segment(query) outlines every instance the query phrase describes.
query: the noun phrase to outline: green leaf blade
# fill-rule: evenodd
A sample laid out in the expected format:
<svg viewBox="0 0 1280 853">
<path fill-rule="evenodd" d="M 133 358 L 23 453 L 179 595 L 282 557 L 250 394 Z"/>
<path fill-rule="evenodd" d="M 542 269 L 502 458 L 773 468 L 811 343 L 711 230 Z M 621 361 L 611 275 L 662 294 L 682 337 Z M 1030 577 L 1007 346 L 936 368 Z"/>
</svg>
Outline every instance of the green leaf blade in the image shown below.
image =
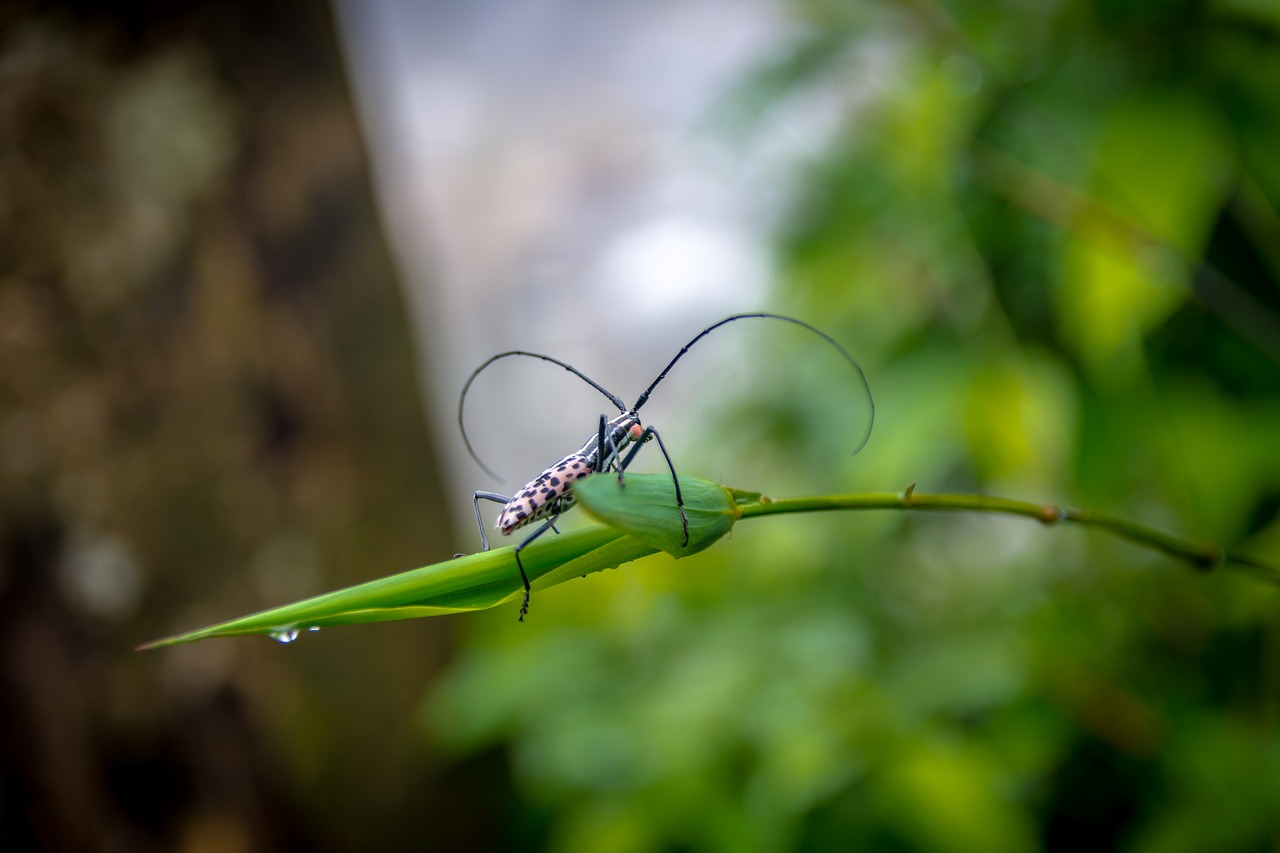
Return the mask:
<svg viewBox="0 0 1280 853">
<path fill-rule="evenodd" d="M 265 635 L 284 640 L 313 629 L 467 612 L 490 608 L 523 595 L 523 588 L 511 546 L 457 558 L 313 597 L 185 633 L 143 644 L 140 649 L 154 649 L 216 637 Z M 520 555 L 533 589 L 542 589 L 655 553 L 658 549 L 611 527 L 596 526 L 534 541 Z"/>
</svg>

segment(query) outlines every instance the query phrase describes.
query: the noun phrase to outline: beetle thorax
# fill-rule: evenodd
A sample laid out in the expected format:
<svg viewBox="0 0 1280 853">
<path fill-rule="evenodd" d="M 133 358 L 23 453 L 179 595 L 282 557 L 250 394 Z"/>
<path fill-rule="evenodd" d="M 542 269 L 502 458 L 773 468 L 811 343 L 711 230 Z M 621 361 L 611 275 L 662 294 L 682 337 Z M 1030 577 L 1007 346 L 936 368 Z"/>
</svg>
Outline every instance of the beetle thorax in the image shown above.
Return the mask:
<svg viewBox="0 0 1280 853">
<path fill-rule="evenodd" d="M 621 456 L 623 450 L 643 435 L 644 429 L 637 414 L 633 411 L 621 414 L 605 423 L 603 447 L 606 459 L 600 459 L 600 437 L 598 433 L 590 436 L 577 454 L 591 460 L 596 470 L 604 470 L 605 465 Z"/>
</svg>

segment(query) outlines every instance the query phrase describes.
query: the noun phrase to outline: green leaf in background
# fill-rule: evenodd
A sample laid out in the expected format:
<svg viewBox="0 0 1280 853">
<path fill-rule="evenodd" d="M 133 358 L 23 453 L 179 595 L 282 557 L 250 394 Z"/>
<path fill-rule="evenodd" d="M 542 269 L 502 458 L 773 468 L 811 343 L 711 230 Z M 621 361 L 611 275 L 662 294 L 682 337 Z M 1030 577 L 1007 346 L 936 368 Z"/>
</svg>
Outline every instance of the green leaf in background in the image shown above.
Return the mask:
<svg viewBox="0 0 1280 853">
<path fill-rule="evenodd" d="M 1098 154 L 1093 192 L 1101 205 L 1075 222 L 1064 260 L 1065 277 L 1059 293 L 1064 327 L 1089 363 L 1115 370 L 1117 356 L 1130 365 L 1144 336 L 1168 318 L 1190 295 L 1191 259 L 1201 256 L 1226 191 L 1230 173 L 1224 136 L 1213 115 L 1193 96 L 1165 96 L 1136 99 L 1123 103 L 1108 117 Z"/>
</svg>

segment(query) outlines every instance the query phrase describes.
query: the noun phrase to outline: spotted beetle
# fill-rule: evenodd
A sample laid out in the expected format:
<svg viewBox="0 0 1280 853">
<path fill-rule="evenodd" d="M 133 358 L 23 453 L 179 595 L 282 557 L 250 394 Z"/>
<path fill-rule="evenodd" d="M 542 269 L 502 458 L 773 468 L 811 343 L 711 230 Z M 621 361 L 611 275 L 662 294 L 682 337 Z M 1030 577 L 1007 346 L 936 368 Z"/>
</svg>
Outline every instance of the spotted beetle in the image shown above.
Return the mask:
<svg viewBox="0 0 1280 853">
<path fill-rule="evenodd" d="M 656 440 L 672 477 L 686 547 L 689 540 L 688 524 L 677 474 L 668 451 L 655 428 L 641 424 L 638 411 L 679 360 L 699 341 L 714 330 L 734 321 L 751 318 L 775 319 L 798 325 L 820 336 L 838 351 L 854 368 L 867 399 L 870 411 L 867 427 L 853 453 L 860 451 L 869 438 L 874 420 L 874 404 L 865 375 L 856 360 L 832 337 L 803 321 L 782 315 L 767 313 L 742 313 L 729 316 L 702 330 L 683 346 L 629 409 L 619 397 L 568 363 L 544 354 L 515 350 L 493 355 L 473 371 L 462 388 L 458 406 L 458 425 L 468 452 L 481 468 L 498 480 L 496 475 L 477 455 L 467 435 L 463 419 L 463 411 L 468 391 L 478 375 L 498 360 L 516 356 L 536 358 L 562 367 L 590 385 L 611 401 L 620 414 L 611 419 L 602 413 L 597 431 L 587 439 L 580 449 L 555 463 L 511 497 L 487 491 L 474 492 L 473 504 L 483 550 L 490 550 L 479 506 L 481 499 L 503 504 L 496 525 L 497 530 L 504 535 L 539 521 L 545 522 L 515 546 L 514 551 L 524 590 L 519 619 L 523 620 L 528 611 L 531 588 L 520 558 L 520 552 L 549 529 L 556 529 L 555 522 L 576 503 L 571 487 L 574 481 L 598 472 L 616 471 L 619 486 L 624 485 L 623 475 L 641 448 L 651 440 Z"/>
</svg>

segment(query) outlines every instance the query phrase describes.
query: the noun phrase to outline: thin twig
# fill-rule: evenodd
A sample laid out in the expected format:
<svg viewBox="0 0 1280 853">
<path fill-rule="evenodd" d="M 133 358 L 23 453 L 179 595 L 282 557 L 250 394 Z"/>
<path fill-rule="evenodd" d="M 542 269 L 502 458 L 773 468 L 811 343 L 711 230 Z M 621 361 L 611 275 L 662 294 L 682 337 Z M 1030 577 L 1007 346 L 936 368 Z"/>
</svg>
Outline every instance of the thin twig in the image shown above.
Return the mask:
<svg viewBox="0 0 1280 853">
<path fill-rule="evenodd" d="M 1064 522 L 1102 529 L 1143 546 L 1153 548 L 1206 572 L 1225 564 L 1231 564 L 1273 584 L 1280 584 L 1280 569 L 1251 556 L 1225 551 L 1213 543 L 1176 535 L 1108 514 L 1003 498 L 969 494 L 923 494 L 915 492 L 914 485 L 899 493 L 865 493 L 773 499 L 756 495 L 743 495 L 736 507 L 743 518 L 785 513 L 842 510 L 912 510 L 995 513 L 1027 517 L 1049 526 Z"/>
</svg>

